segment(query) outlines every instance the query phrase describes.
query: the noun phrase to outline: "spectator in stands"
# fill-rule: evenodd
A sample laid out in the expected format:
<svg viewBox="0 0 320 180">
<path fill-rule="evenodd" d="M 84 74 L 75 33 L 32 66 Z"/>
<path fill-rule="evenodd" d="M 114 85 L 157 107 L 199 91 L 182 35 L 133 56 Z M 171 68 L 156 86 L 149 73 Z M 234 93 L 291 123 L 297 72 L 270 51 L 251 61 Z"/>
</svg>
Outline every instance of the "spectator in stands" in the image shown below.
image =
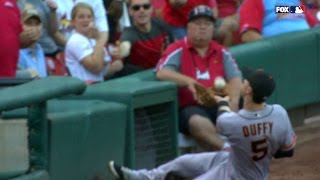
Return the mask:
<svg viewBox="0 0 320 180">
<path fill-rule="evenodd" d="M 113 56 L 118 56 L 122 58 L 128 57 L 128 61 L 125 65 L 125 69 L 120 73 L 124 74 L 128 74 L 142 70 L 156 67 L 156 63 L 157 64 L 165 47 L 173 41 L 173 36 L 172 36 L 170 27 L 166 23 L 159 19 L 152 18 L 152 13 L 153 9 L 151 5 L 151 0 L 129 0 L 129 13 L 132 17 L 133 22 L 133 26 L 129 28 L 124 29 L 120 38 L 121 44 L 117 49 L 116 53 L 113 53 Z"/>
<path fill-rule="evenodd" d="M 277 35 L 290 32 L 297 31 L 306 30 L 316 25 L 318 21 L 307 11 L 302 14 L 286 13 L 275 13 L 275 6 L 279 6 L 283 5 L 288 6 L 298 6 L 302 3 L 298 0 L 275 1 L 275 0 L 270 1 L 256 0 L 245 0 L 242 4 L 240 8 L 240 30 L 241 40 L 244 42 L 250 42 Z"/>
<path fill-rule="evenodd" d="M 0 2 L 0 20 L 1 24 L 0 29 L 0 40 L 1 44 L 0 49 L 0 77 L 15 77 L 16 72 L 20 46 L 24 44 L 22 42 L 20 39 L 20 34 L 23 30 L 21 25 L 20 18 L 20 13 L 15 0 L 4 0 Z M 32 32 L 28 33 L 28 37 L 32 36 Z"/>
<path fill-rule="evenodd" d="M 215 136 L 216 132 L 214 125 L 216 118 L 217 107 L 206 108 L 197 102 L 197 96 L 195 92 L 195 84 L 201 84 L 207 87 L 212 87 L 215 77 L 224 77 L 227 81 L 229 86 L 230 106 L 232 111 L 237 111 L 239 107 L 239 101 L 241 85 L 241 73 L 232 55 L 222 46 L 212 40 L 214 28 L 214 20 L 212 11 L 210 7 L 203 5 L 195 7 L 191 12 L 188 18 L 187 31 L 187 37 L 172 44 L 167 48 L 159 62 L 156 75 L 159 80 L 165 80 L 177 83 L 179 87 L 178 95 L 179 99 L 179 131 L 187 135 L 191 135 L 197 142 L 210 150 L 219 150 L 223 148 L 222 142 L 218 136 Z"/>
<path fill-rule="evenodd" d="M 61 50 L 53 38 L 56 33 L 57 33 L 58 29 L 58 24 L 56 15 L 56 11 L 57 7 L 54 1 L 52 0 L 41 1 L 37 0 L 26 0 L 22 1 L 18 1 L 21 11 L 23 10 L 26 4 L 32 5 L 37 11 L 38 11 L 41 18 L 42 25 L 41 36 L 38 42 L 42 47 L 45 53 L 45 55 L 50 57 L 55 58 L 58 53 L 62 51 Z"/>
<path fill-rule="evenodd" d="M 67 68 L 68 66 L 71 75 L 80 79 L 88 83 L 88 84 L 93 83 L 100 82 L 104 80 L 104 76 L 110 75 L 122 69 L 122 61 L 118 60 L 111 62 L 110 56 L 108 56 L 104 47 L 105 45 L 105 36 L 102 35 L 94 24 L 94 12 L 92 8 L 89 4 L 83 3 L 77 3 L 72 10 L 71 16 L 72 20 L 72 25 L 74 26 L 75 30 L 68 41 L 66 47 L 66 53 L 65 51 L 66 58 Z"/>
<path fill-rule="evenodd" d="M 223 22 L 226 23 L 223 27 L 230 27 L 230 30 L 226 29 L 221 31 L 227 31 L 228 34 L 224 40 L 223 44 L 227 46 L 235 45 L 235 44 L 239 43 L 239 37 L 238 33 L 239 29 L 239 17 L 237 12 L 239 5 L 240 4 L 242 0 L 216 0 L 217 4 L 218 13 L 218 17 L 219 19 L 223 19 Z"/>
<path fill-rule="evenodd" d="M 180 39 L 186 36 L 186 27 L 188 14 L 191 10 L 193 8 L 198 5 L 207 5 L 212 9 L 214 16 L 217 20 L 216 20 L 214 25 L 216 30 L 214 36 L 214 38 L 218 40 L 224 45 L 228 46 L 232 44 L 232 31 L 235 31 L 236 26 L 234 21 L 230 21 L 230 19 L 226 19 L 218 18 L 219 16 L 216 0 L 166 0 L 165 5 L 163 9 L 163 18 L 172 28 L 173 33 L 176 39 Z"/>
<path fill-rule="evenodd" d="M 20 49 L 19 58 L 19 64 L 18 66 L 20 70 L 24 70 L 29 73 L 26 77 L 36 77 L 34 76 L 42 77 L 46 77 L 47 75 L 46 65 L 45 60 L 44 52 L 40 44 L 36 42 L 35 42 L 28 47 L 23 49 Z M 38 29 L 35 31 L 39 31 L 41 32 L 42 27 L 42 23 L 41 18 L 37 10 L 34 8 L 30 6 L 25 8 L 22 13 L 22 17 L 23 29 L 26 30 L 33 28 Z"/>
<path fill-rule="evenodd" d="M 302 0 L 302 1 L 305 5 L 306 7 L 310 12 L 317 20 L 319 23 L 320 21 L 320 0 Z"/>
<path fill-rule="evenodd" d="M 165 3 L 165 0 L 151 0 L 152 5 L 154 9 L 153 17 L 154 16 L 158 18 L 162 18 L 163 16 L 162 10 Z"/>
<path fill-rule="evenodd" d="M 66 44 L 66 43 L 72 32 L 73 28 L 72 29 L 71 18 L 71 13 L 72 9 L 77 3 L 82 2 L 89 4 L 94 9 L 95 15 L 94 17 L 95 23 L 100 33 L 101 40 L 103 40 L 105 45 L 108 40 L 109 35 L 108 33 L 109 29 L 107 21 L 106 12 L 104 8 L 103 1 L 101 0 L 54 0 L 57 4 L 57 8 L 58 20 L 60 21 L 60 25 L 59 29 L 62 33 L 63 34 L 58 33 L 55 37 L 60 44 Z"/>
</svg>

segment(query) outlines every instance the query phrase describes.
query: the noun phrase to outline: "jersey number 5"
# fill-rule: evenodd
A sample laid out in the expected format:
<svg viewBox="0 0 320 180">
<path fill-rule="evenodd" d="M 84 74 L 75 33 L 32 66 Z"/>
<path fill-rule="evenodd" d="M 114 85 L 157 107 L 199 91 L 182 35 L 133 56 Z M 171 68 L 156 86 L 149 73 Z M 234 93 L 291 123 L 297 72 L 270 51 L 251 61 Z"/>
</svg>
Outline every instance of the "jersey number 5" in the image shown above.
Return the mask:
<svg viewBox="0 0 320 180">
<path fill-rule="evenodd" d="M 252 158 L 254 161 L 258 161 L 264 158 L 266 155 L 268 151 L 267 139 L 266 141 L 265 137 L 264 139 L 255 141 L 252 141 L 251 144 L 252 151 L 254 154 L 252 157 Z"/>
</svg>

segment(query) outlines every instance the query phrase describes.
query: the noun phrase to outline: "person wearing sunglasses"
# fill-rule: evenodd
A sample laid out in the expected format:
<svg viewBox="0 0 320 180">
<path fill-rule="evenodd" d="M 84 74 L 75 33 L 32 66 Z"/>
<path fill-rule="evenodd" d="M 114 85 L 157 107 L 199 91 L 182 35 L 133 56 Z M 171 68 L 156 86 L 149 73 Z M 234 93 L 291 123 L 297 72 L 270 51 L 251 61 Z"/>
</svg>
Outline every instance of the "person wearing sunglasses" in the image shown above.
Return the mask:
<svg viewBox="0 0 320 180">
<path fill-rule="evenodd" d="M 129 14 L 132 18 L 132 26 L 123 30 L 120 39 L 120 45 L 113 51 L 112 56 L 118 58 L 126 58 L 125 62 L 124 69 L 115 76 L 120 76 L 151 68 L 155 68 L 163 52 L 167 45 L 174 41 L 172 36 L 170 27 L 163 21 L 159 19 L 152 17 L 153 9 L 151 4 L 151 0 L 128 0 Z"/>
</svg>

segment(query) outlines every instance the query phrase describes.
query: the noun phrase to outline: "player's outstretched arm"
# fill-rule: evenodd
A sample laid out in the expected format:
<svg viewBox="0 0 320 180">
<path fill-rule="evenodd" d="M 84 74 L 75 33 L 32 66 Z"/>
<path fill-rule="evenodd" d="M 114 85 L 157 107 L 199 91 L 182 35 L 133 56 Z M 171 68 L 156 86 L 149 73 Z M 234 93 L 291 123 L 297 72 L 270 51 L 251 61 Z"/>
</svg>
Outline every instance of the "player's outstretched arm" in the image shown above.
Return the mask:
<svg viewBox="0 0 320 180">
<path fill-rule="evenodd" d="M 292 157 L 294 154 L 294 149 L 292 149 L 287 151 L 279 150 L 275 153 L 273 157 L 277 159 L 279 158 Z"/>
</svg>

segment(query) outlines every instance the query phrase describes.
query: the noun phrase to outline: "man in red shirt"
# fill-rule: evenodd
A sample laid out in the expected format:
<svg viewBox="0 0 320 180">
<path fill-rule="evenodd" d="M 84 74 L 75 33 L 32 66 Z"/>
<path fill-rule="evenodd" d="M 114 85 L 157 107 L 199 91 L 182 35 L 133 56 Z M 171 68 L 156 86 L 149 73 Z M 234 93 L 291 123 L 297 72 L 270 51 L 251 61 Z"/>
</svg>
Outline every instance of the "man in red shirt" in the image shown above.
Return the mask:
<svg viewBox="0 0 320 180">
<path fill-rule="evenodd" d="M 152 17 L 153 8 L 150 0 L 129 0 L 128 2 L 129 14 L 131 15 L 133 24 L 132 26 L 124 29 L 121 35 L 120 39 L 121 43 L 117 46 L 114 49 L 110 54 L 116 59 L 126 58 L 124 69 L 115 75 L 116 77 L 124 75 L 151 68 L 155 68 L 163 52 L 167 45 L 173 42 L 173 38 L 170 27 L 163 20 Z"/>
<path fill-rule="evenodd" d="M 229 95 L 231 99 L 230 106 L 233 111 L 238 111 L 241 82 L 241 74 L 235 61 L 230 53 L 222 46 L 212 40 L 214 29 L 214 21 L 213 14 L 210 7 L 203 5 L 195 7 L 191 12 L 188 19 L 187 28 L 187 37 L 184 38 L 170 45 L 165 51 L 157 66 L 157 79 L 175 82 L 179 87 L 178 95 L 179 99 L 179 131 L 187 135 L 191 135 L 199 144 L 204 146 L 207 150 L 220 150 L 225 146 L 218 136 L 215 136 L 216 132 L 214 125 L 216 120 L 216 115 L 217 107 L 204 107 L 198 100 L 195 89 L 195 84 L 201 84 L 206 87 L 211 87 L 216 77 L 222 77 L 226 79 L 230 88 Z"/>
<path fill-rule="evenodd" d="M 0 20 L 1 24 L 0 29 L 0 43 L 1 41 L 0 50 L 0 77 L 15 77 L 16 68 L 18 59 L 20 44 L 19 36 L 22 30 L 22 26 L 20 20 L 20 12 L 18 8 L 15 0 L 0 0 Z"/>
</svg>

